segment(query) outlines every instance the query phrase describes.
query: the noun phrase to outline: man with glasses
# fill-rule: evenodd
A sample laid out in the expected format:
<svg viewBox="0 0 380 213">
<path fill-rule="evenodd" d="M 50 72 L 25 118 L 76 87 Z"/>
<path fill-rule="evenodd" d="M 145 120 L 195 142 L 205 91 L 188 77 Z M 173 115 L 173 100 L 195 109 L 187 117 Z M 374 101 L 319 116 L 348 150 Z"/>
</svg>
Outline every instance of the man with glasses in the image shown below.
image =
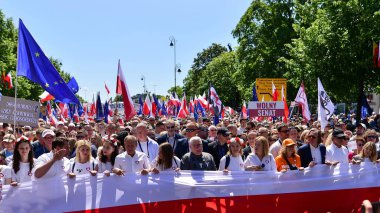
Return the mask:
<svg viewBox="0 0 380 213">
<path fill-rule="evenodd" d="M 157 142 L 159 145 L 165 142 L 168 142 L 171 146 L 172 144 L 173 150 L 175 149 L 177 144 L 178 144 L 178 140 L 183 138 L 185 137 L 181 135 L 177 133 L 176 134 L 175 127 L 175 121 L 173 120 L 168 120 L 166 123 L 166 127 L 167 133 L 159 137 L 158 136 Z"/>
<path fill-rule="evenodd" d="M 197 136 L 199 129 L 198 124 L 194 122 L 191 122 L 186 124 L 186 130 L 185 128 L 186 134 L 186 138 L 179 139 L 177 144 L 175 148 L 174 147 L 174 152 L 177 157 L 181 159 L 185 154 L 189 152 L 189 141 L 191 137 Z M 208 143 L 204 140 L 201 139 L 203 146 L 203 151 L 207 152 L 207 145 Z"/>
<path fill-rule="evenodd" d="M 209 125 L 208 132 L 208 141 L 209 141 L 211 142 L 216 140 L 217 133 L 217 129 L 216 126 L 212 125 L 210 127 Z"/>
<path fill-rule="evenodd" d="M 193 137 L 189 140 L 189 144 L 190 152 L 185 154 L 182 158 L 180 168 L 182 170 L 202 170 L 215 171 L 217 167 L 215 165 L 214 161 L 213 156 L 208 153 L 203 152 L 203 143 L 201 138 L 196 136 L 194 137 Z"/>
<path fill-rule="evenodd" d="M 289 137 L 289 132 L 288 125 L 284 123 L 283 123 L 279 125 L 278 124 L 277 129 L 279 134 L 279 138 L 276 142 L 271 145 L 269 151 L 274 157 L 275 158 L 277 157 L 280 150 L 282 146 L 282 141 Z"/>
<path fill-rule="evenodd" d="M 312 128 L 307 135 L 306 138 L 307 143 L 301 146 L 298 151 L 298 155 L 300 156 L 301 160 L 301 166 L 305 168 L 308 167 L 312 167 L 317 164 L 325 164 L 326 154 L 326 147 L 323 145 L 322 140 L 321 132 L 317 129 L 316 128 Z"/>
<path fill-rule="evenodd" d="M 231 134 L 226 128 L 222 127 L 221 127 L 217 129 L 217 140 L 208 144 L 209 152 L 212 156 L 213 156 L 216 167 L 217 168 L 219 168 L 220 159 L 227 154 L 228 151 L 228 147 L 227 143 L 230 138 L 230 134 Z"/>
<path fill-rule="evenodd" d="M 349 153 L 347 148 L 342 144 L 344 144 L 346 139 L 346 135 L 344 133 L 341 129 L 334 129 L 332 137 L 333 143 L 329 146 L 327 147 L 326 152 L 326 162 L 328 162 L 332 164 L 341 163 L 349 163 L 348 156 Z"/>
</svg>

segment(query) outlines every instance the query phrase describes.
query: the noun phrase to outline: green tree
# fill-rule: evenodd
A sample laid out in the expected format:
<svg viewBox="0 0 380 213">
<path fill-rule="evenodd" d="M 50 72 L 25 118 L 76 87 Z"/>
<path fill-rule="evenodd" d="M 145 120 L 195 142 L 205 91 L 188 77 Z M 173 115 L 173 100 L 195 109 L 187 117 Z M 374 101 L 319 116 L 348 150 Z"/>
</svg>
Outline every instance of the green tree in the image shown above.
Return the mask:
<svg viewBox="0 0 380 213">
<path fill-rule="evenodd" d="M 200 82 L 203 75 L 202 73 L 206 68 L 209 63 L 216 57 L 227 51 L 227 48 L 219 44 L 217 44 L 213 43 L 212 45 L 198 53 L 196 58 L 195 58 L 190 70 L 189 69 L 188 74 L 185 78 L 183 82 L 184 84 L 184 89 L 186 92 L 187 96 L 192 96 L 201 94 L 205 91 L 200 89 Z"/>
<path fill-rule="evenodd" d="M 203 72 L 199 84 L 201 91 L 206 91 L 209 89 L 210 83 L 213 85 L 219 96 L 219 97 L 224 105 L 229 106 L 236 109 L 236 108 L 241 106 L 242 95 L 244 88 L 240 88 L 237 84 L 237 80 L 235 77 L 237 70 L 236 56 L 235 52 L 225 52 L 220 55 L 212 60 L 207 66 Z"/>
<path fill-rule="evenodd" d="M 17 30 L 13 23 L 11 18 L 6 18 L 4 13 L 0 9 L 0 68 L 1 74 L 5 74 L 10 72 L 13 78 L 14 87 L 16 83 L 16 75 L 17 51 L 18 35 Z M 27 79 L 23 77 L 17 77 L 17 97 L 32 100 L 38 100 L 41 93 L 42 95 L 43 90 L 41 86 L 32 82 Z M 60 60 L 50 57 L 50 60 L 66 83 L 72 78 L 70 74 L 62 70 L 62 64 Z M 15 87 L 12 89 L 8 89 L 7 85 L 0 81 L 0 90 L 3 95 L 10 96 L 15 96 Z M 81 97 L 77 95 L 80 101 L 84 101 Z"/>
<path fill-rule="evenodd" d="M 174 87 L 169 88 L 169 90 L 167 92 L 170 94 L 174 93 L 175 91 L 176 93 L 180 99 L 183 95 L 184 91 L 182 87 L 178 86 L 176 86 L 176 90 Z M 187 93 L 187 92 L 186 90 L 186 94 L 189 98 L 190 97 Z"/>
<path fill-rule="evenodd" d="M 283 62 L 278 59 L 283 58 L 289 58 L 288 51 L 284 45 L 290 43 L 293 38 L 297 38 L 292 26 L 294 23 L 294 4 L 292 0 L 253 0 L 250 6 L 246 11 L 235 28 L 232 32 L 233 36 L 237 39 L 239 45 L 236 50 L 237 57 L 239 64 L 238 72 L 236 75 L 239 82 L 239 86 L 247 89 L 245 96 L 248 94 L 248 87 L 250 91 L 256 78 L 279 78 L 284 76 L 285 71 Z M 293 88 L 288 88 L 292 93 L 296 93 Z"/>
<path fill-rule="evenodd" d="M 286 65 L 286 72 L 285 76 L 294 84 L 299 85 L 301 81 L 305 81 L 305 84 L 309 91 L 309 95 L 316 103 L 317 85 L 316 83 L 319 76 L 326 90 L 335 102 L 356 102 L 361 103 L 358 99 L 358 94 L 364 89 L 368 90 L 380 85 L 380 77 L 379 70 L 374 70 L 372 59 L 372 41 L 380 41 L 380 29 L 375 27 L 380 25 L 380 4 L 378 0 L 368 0 L 364 1 L 350 0 L 337 0 L 333 1 L 323 0 L 312 0 L 305 3 L 297 3 L 295 7 L 298 13 L 297 22 L 293 25 L 298 38 L 293 40 L 287 47 L 290 57 L 281 59 Z"/>
</svg>

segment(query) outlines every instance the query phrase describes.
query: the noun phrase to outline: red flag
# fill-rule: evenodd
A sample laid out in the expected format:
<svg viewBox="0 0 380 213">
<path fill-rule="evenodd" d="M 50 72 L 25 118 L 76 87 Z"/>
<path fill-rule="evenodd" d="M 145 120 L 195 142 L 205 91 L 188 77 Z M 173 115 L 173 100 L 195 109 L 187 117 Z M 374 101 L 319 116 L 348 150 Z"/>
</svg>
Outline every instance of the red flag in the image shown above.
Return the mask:
<svg viewBox="0 0 380 213">
<path fill-rule="evenodd" d="M 152 109 L 152 105 L 150 99 L 149 94 L 147 94 L 143 105 L 143 114 L 149 116 Z"/>
<path fill-rule="evenodd" d="M 276 101 L 278 100 L 278 96 L 279 96 L 278 92 L 274 84 L 273 83 L 272 81 L 272 95 L 273 99 L 271 100 Z"/>
<path fill-rule="evenodd" d="M 284 93 L 284 89 L 282 85 L 281 93 L 282 97 L 283 104 L 284 102 L 284 122 L 287 123 L 289 114 L 289 111 L 288 106 L 286 101 L 286 97 Z"/>
<path fill-rule="evenodd" d="M 104 81 L 105 88 L 107 92 L 108 96 L 110 93 L 110 91 L 108 87 Z"/>
<path fill-rule="evenodd" d="M 123 98 L 124 108 L 124 112 L 126 120 L 128 121 L 137 114 L 134 107 L 128 88 L 126 82 L 122 69 L 121 68 L 120 61 L 119 59 L 118 65 L 118 69 L 116 93 L 119 94 L 121 94 Z"/>
</svg>

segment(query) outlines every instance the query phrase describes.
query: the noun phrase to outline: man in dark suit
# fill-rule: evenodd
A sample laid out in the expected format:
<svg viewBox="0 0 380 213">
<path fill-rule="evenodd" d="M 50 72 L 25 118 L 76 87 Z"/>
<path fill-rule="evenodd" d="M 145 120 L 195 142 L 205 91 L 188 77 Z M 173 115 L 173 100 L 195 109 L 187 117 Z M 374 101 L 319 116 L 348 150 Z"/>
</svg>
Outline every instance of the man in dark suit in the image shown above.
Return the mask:
<svg viewBox="0 0 380 213">
<path fill-rule="evenodd" d="M 179 139 L 177 144 L 174 150 L 175 155 L 179 158 L 182 159 L 183 156 L 190 151 L 189 148 L 189 141 L 192 137 L 196 136 L 199 130 L 198 124 L 194 122 L 189 122 L 191 123 L 186 124 L 186 138 Z M 206 140 L 202 140 L 203 148 L 203 152 L 208 152 L 207 142 Z"/>
<path fill-rule="evenodd" d="M 255 131 L 250 131 L 247 136 L 248 141 L 248 145 L 243 149 L 243 152 L 244 160 L 247 159 L 248 155 L 253 152 L 255 143 L 255 140 L 257 136 L 257 132 Z"/>
<path fill-rule="evenodd" d="M 219 168 L 220 159 L 227 154 L 228 150 L 228 146 L 227 143 L 230 138 L 230 134 L 231 134 L 225 127 L 221 127 L 217 129 L 217 138 L 215 141 L 208 144 L 209 153 L 213 156 L 216 167 Z"/>
<path fill-rule="evenodd" d="M 166 127 L 167 133 L 157 138 L 157 142 L 159 145 L 165 142 L 167 142 L 172 145 L 173 149 L 175 149 L 177 144 L 178 144 L 178 140 L 179 140 L 185 137 L 175 132 L 175 124 L 174 120 L 168 120 L 166 123 Z"/>
<path fill-rule="evenodd" d="M 325 164 L 326 151 L 326 147 L 322 144 L 322 140 L 321 133 L 318 129 L 312 128 L 306 137 L 306 139 L 308 143 L 301 146 L 298 151 L 298 155 L 300 156 L 301 160 L 301 166 L 304 167 L 311 167 L 317 164 Z"/>
</svg>

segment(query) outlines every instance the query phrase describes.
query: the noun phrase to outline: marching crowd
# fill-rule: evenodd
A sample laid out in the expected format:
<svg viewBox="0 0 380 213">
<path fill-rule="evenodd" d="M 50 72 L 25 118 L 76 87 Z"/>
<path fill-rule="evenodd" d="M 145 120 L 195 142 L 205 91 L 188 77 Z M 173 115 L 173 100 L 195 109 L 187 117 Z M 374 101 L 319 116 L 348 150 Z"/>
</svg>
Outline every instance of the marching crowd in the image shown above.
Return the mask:
<svg viewBox="0 0 380 213">
<path fill-rule="evenodd" d="M 313 167 L 319 164 L 336 165 L 340 163 L 349 163 L 358 164 L 362 162 L 369 162 L 378 163 L 380 155 L 379 137 L 380 121 L 380 115 L 374 114 L 366 119 L 358 122 L 341 114 L 332 118 L 327 126 L 323 129 L 318 121 L 305 122 L 302 118 L 294 117 L 287 124 L 280 121 L 258 121 L 254 119 L 241 118 L 237 115 L 223 118 L 218 125 L 213 125 L 209 118 L 205 117 L 196 121 L 192 118 L 178 120 L 172 119 L 136 116 L 125 124 L 90 121 L 88 124 L 67 122 L 58 122 L 56 127 L 47 125 L 41 118 L 36 129 L 29 126 L 13 129 L 7 124 L 0 124 L 0 176 L 2 184 L 16 186 L 20 183 L 35 179 L 39 179 L 62 175 L 66 175 L 70 178 L 74 178 L 78 175 L 86 174 L 95 176 L 99 173 L 121 175 L 132 172 L 144 175 L 151 173 L 157 174 L 163 171 L 197 170 L 242 171 L 272 171 L 285 172 L 289 170 L 302 170 L 307 167 Z"/>
</svg>

